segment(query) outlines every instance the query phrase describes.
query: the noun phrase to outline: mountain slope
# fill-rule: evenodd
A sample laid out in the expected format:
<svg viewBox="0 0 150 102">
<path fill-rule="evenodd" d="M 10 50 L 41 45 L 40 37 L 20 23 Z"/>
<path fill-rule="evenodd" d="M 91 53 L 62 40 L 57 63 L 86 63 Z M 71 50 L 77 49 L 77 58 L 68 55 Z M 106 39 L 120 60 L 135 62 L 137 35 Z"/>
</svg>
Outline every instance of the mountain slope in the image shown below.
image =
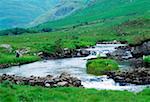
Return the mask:
<svg viewBox="0 0 150 102">
<path fill-rule="evenodd" d="M 1 30 L 3 28 L 9 28 L 19 26 L 23 26 L 30 22 L 40 15 L 44 13 L 48 10 L 52 8 L 53 6 L 57 4 L 58 0 L 44 0 L 44 3 L 43 0 L 1 0 L 0 3 L 0 26 Z"/>
<path fill-rule="evenodd" d="M 122 18 L 121 20 L 123 21 L 132 18 L 136 18 L 142 16 L 149 17 L 150 13 L 150 1 L 148 0 L 95 0 L 95 1 L 94 5 L 88 7 L 80 11 L 76 12 L 69 16 L 63 19 L 50 22 L 42 24 L 36 27 L 36 29 L 42 30 L 40 29 L 45 28 L 57 28 L 70 26 L 80 24 L 82 23 L 95 21 L 99 20 L 114 19 L 118 18 Z"/>
<path fill-rule="evenodd" d="M 46 22 L 53 20 L 59 19 L 64 17 L 70 14 L 75 11 L 84 7 L 85 7 L 88 2 L 92 0 L 43 0 L 45 1 L 41 0 L 1 0 L 0 5 L 0 29 L 6 28 L 23 27 L 33 26 Z"/>
<path fill-rule="evenodd" d="M 44 22 L 51 21 L 66 17 L 67 16 L 76 11 L 85 7 L 86 7 L 88 1 L 86 0 L 73 0 L 69 1 L 67 0 L 63 0 L 61 1 L 54 7 L 52 7 L 54 8 L 47 11 L 47 12 L 36 19 L 32 22 L 31 21 L 30 26 L 34 26 L 40 24 Z"/>
</svg>

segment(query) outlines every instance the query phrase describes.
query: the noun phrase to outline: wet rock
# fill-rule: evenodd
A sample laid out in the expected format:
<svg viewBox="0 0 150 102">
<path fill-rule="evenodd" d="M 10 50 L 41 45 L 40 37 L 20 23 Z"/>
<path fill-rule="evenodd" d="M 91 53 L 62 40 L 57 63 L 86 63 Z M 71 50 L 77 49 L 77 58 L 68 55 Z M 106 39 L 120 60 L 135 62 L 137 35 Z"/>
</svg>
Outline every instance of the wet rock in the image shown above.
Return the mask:
<svg viewBox="0 0 150 102">
<path fill-rule="evenodd" d="M 52 84 L 46 83 L 45 82 L 45 87 L 50 87 L 51 85 Z"/>
<path fill-rule="evenodd" d="M 57 85 L 61 87 L 64 86 L 68 86 L 68 82 L 66 81 L 62 81 L 64 82 L 58 82 Z"/>
<path fill-rule="evenodd" d="M 120 44 L 125 42 L 122 42 L 115 40 L 111 42 L 106 41 L 102 42 L 97 42 L 97 44 Z"/>
<path fill-rule="evenodd" d="M 143 58 L 131 58 L 130 60 L 129 58 L 130 66 L 132 66 L 134 68 L 139 68 L 144 67 L 144 65 Z"/>
<path fill-rule="evenodd" d="M 111 58 L 112 57 L 119 60 L 125 60 L 129 59 L 133 57 L 131 53 L 131 47 L 127 46 L 121 46 L 115 49 L 117 50 L 110 54 Z"/>
<path fill-rule="evenodd" d="M 52 59 L 65 58 L 80 57 L 85 57 L 91 54 L 90 53 L 90 52 L 84 49 L 71 49 L 65 48 L 60 52 L 56 52 L 52 54 L 47 53 L 45 52 L 41 52 L 37 54 L 39 56 L 44 59 Z"/>
<path fill-rule="evenodd" d="M 7 80 L 15 84 L 20 85 L 24 84 L 27 85 L 36 86 L 51 87 L 66 87 L 70 86 L 77 87 L 82 87 L 81 82 L 78 78 L 73 77 L 69 74 L 66 73 L 62 73 L 60 76 L 54 77 L 50 75 L 48 75 L 45 77 L 39 77 L 31 76 L 27 78 L 25 77 L 18 76 L 12 75 L 8 75 L 4 74 L 0 76 L 0 83 L 1 83 Z"/>
<path fill-rule="evenodd" d="M 133 84 L 142 85 L 150 84 L 150 69 L 148 68 L 149 69 L 145 68 L 137 68 L 139 69 L 134 69 L 126 71 L 118 72 L 109 72 L 107 73 L 108 77 L 113 79 L 117 82 L 122 83 L 129 83 Z"/>
<path fill-rule="evenodd" d="M 131 51 L 133 56 L 136 57 L 143 57 L 143 55 L 149 55 L 150 53 L 150 41 L 146 41 L 148 42 L 144 42 L 143 44 L 135 46 L 132 47 Z"/>
</svg>

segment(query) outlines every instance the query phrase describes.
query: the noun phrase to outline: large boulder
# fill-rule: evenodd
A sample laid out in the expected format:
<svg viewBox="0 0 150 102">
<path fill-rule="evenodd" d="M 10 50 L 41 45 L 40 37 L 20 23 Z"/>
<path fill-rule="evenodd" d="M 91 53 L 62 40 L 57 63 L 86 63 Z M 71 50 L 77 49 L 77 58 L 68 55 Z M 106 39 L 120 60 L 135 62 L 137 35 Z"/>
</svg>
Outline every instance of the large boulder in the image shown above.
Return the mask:
<svg viewBox="0 0 150 102">
<path fill-rule="evenodd" d="M 144 67 L 144 63 L 143 58 L 139 57 L 141 58 L 132 58 L 128 60 L 130 62 L 130 66 L 132 66 L 134 68 L 139 68 Z"/>
<path fill-rule="evenodd" d="M 5 49 L 9 52 L 12 52 L 13 50 L 12 46 L 8 44 L 2 44 L 1 43 L 0 48 L 4 48 Z"/>
<path fill-rule="evenodd" d="M 136 57 L 142 57 L 144 55 L 150 55 L 150 41 L 146 42 L 145 42 L 142 44 L 137 46 L 133 46 L 131 50 L 133 56 Z"/>
<path fill-rule="evenodd" d="M 133 57 L 131 53 L 131 47 L 127 46 L 121 46 L 117 48 L 116 49 L 116 50 L 110 54 L 110 56 L 116 59 L 120 60 L 129 59 Z"/>
<path fill-rule="evenodd" d="M 149 69 L 143 68 L 137 68 L 139 69 L 134 69 L 126 71 L 111 72 L 109 72 L 107 73 L 108 77 L 113 79 L 116 81 L 114 82 L 124 83 L 128 83 L 140 85 L 145 85 L 150 84 L 150 69 L 148 68 Z"/>
</svg>

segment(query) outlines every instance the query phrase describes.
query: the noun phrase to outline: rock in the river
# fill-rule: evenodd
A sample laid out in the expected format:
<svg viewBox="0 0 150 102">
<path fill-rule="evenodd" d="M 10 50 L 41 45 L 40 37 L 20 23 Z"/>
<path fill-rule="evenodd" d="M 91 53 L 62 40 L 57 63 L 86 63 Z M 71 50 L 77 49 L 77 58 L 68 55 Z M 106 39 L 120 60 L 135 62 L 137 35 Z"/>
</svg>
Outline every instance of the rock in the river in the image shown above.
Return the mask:
<svg viewBox="0 0 150 102">
<path fill-rule="evenodd" d="M 140 85 L 145 85 L 150 84 L 150 69 L 148 68 L 149 69 L 144 68 L 140 68 L 138 69 L 134 69 L 126 71 L 122 71 L 121 73 L 121 71 L 117 72 L 109 72 L 107 73 L 108 77 L 113 79 L 117 82 L 122 83 L 128 83 Z"/>
<path fill-rule="evenodd" d="M 139 68 L 144 67 L 144 63 L 143 58 L 131 58 L 130 60 L 129 58 L 130 66 L 132 66 L 134 68 Z"/>
<path fill-rule="evenodd" d="M 111 58 L 112 57 L 119 60 L 125 60 L 129 59 L 133 57 L 131 53 L 131 47 L 127 46 L 121 46 L 115 49 L 117 50 L 110 54 Z"/>
<path fill-rule="evenodd" d="M 133 46 L 131 51 L 133 56 L 136 57 L 142 57 L 144 55 L 150 55 L 150 41 L 146 42 L 143 43 L 143 44 L 135 46 Z"/>
</svg>

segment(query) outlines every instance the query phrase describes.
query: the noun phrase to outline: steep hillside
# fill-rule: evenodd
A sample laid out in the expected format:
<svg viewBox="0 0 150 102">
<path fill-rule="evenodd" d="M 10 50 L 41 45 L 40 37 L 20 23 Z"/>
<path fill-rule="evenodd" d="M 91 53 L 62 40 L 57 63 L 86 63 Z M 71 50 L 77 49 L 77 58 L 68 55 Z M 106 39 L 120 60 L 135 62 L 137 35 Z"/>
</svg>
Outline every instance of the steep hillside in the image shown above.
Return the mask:
<svg viewBox="0 0 150 102">
<path fill-rule="evenodd" d="M 77 10 L 82 8 L 85 7 L 88 2 L 92 0 L 89 0 L 52 0 L 15 0 L 1 0 L 0 5 L 0 29 L 7 28 L 22 27 L 26 27 L 33 26 L 46 22 L 53 20 L 54 20 L 65 17 L 66 16 Z"/>
<path fill-rule="evenodd" d="M 57 4 L 58 0 L 44 0 L 44 3 L 43 0 L 1 0 L 0 3 L 0 26 L 1 30 L 3 28 L 9 28 L 19 26 L 23 26 L 30 22 L 40 15 L 44 13 L 48 10 L 52 8 L 53 6 Z"/>
<path fill-rule="evenodd" d="M 59 20 L 57 19 L 63 18 L 78 10 L 82 9 L 86 7 L 88 3 L 91 3 L 87 0 L 70 0 L 72 1 L 66 0 L 61 0 L 56 6 L 49 10 L 45 13 L 36 19 L 32 22 L 31 21 L 30 26 L 34 26 L 39 24 L 44 23 L 48 21 Z"/>
<path fill-rule="evenodd" d="M 88 5 L 90 6 L 73 14 L 63 19 L 50 22 L 42 24 L 36 27 L 36 28 L 40 30 L 40 29 L 45 28 L 55 28 L 66 27 L 79 24 L 100 20 L 104 20 L 103 21 L 110 19 L 118 19 L 118 22 L 121 22 L 132 18 L 136 18 L 141 16 L 150 17 L 150 1 L 148 0 L 95 0 L 95 1 L 93 0 L 94 4 L 92 5 Z"/>
</svg>

